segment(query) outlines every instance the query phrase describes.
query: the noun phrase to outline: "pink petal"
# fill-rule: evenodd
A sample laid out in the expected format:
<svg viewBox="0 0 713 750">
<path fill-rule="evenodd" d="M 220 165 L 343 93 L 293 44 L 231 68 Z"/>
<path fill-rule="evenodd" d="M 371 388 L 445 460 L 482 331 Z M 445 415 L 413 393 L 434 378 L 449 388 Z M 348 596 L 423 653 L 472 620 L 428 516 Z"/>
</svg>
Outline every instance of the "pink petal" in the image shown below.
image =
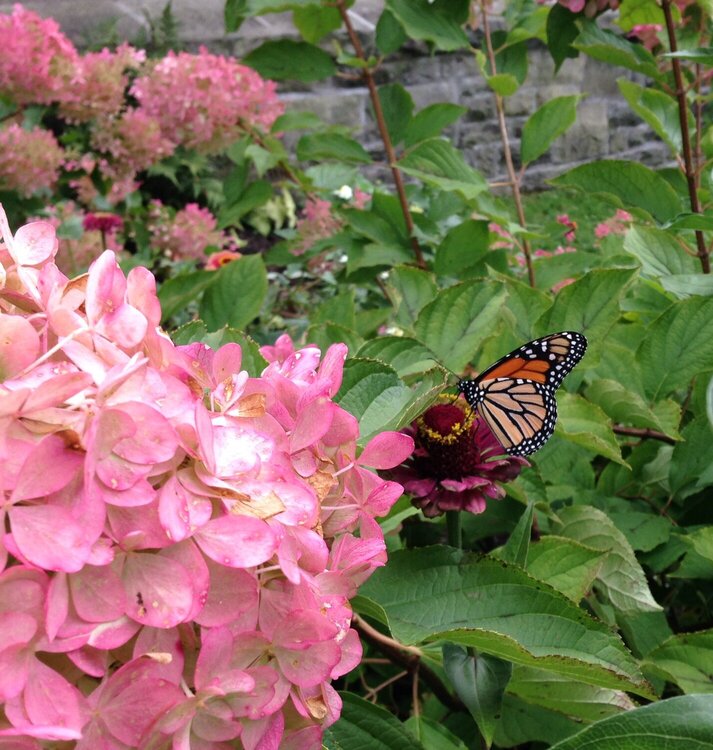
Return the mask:
<svg viewBox="0 0 713 750">
<path fill-rule="evenodd" d="M 67 578 L 67 574 L 63 573 L 57 573 L 52 579 L 48 588 L 46 603 L 46 612 L 45 627 L 48 639 L 52 641 L 67 617 L 69 608 L 69 591 Z"/>
<path fill-rule="evenodd" d="M 195 534 L 195 540 L 205 554 L 217 562 L 228 567 L 245 568 L 261 564 L 271 558 L 277 548 L 277 538 L 266 522 L 254 517 L 234 515 L 225 515 L 211 521 Z"/>
<path fill-rule="evenodd" d="M 136 633 L 140 629 L 140 624 L 123 615 L 122 617 L 114 621 L 100 624 L 92 630 L 87 639 L 87 644 L 101 650 L 109 650 L 117 648 L 128 642 Z"/>
<path fill-rule="evenodd" d="M 126 610 L 126 597 L 121 580 L 114 570 L 109 566 L 98 567 L 90 565 L 86 565 L 78 572 L 72 574 L 69 578 L 70 589 L 73 603 L 79 617 L 88 622 L 97 623 L 113 621 L 122 616 Z"/>
<path fill-rule="evenodd" d="M 207 498 L 197 496 L 187 490 L 180 482 L 174 474 L 168 479 L 160 490 L 158 508 L 160 521 L 172 541 L 177 542 L 190 536 L 193 532 L 206 524 L 211 518 L 213 507 L 211 501 Z"/>
<path fill-rule="evenodd" d="M 403 493 L 403 487 L 396 482 L 386 481 L 370 493 L 365 504 L 373 516 L 381 517 L 386 515 L 396 501 L 400 498 Z"/>
<path fill-rule="evenodd" d="M 360 663 L 363 651 L 358 633 L 354 630 L 350 629 L 340 643 L 341 651 L 341 657 L 339 663 L 335 666 L 330 675 L 331 679 L 336 679 L 356 668 Z"/>
<path fill-rule="evenodd" d="M 15 234 L 13 250 L 16 262 L 22 265 L 38 265 L 51 258 L 57 253 L 58 243 L 54 226 L 46 221 L 33 221 L 19 228 Z"/>
<path fill-rule="evenodd" d="M 275 652 L 281 670 L 287 679 L 294 684 L 303 687 L 309 687 L 320 683 L 328 679 L 330 674 L 340 659 L 340 650 L 338 644 L 334 641 L 324 641 L 310 646 L 302 650 L 275 648 Z"/>
<path fill-rule="evenodd" d="M 404 461 L 413 453 L 414 445 L 413 439 L 409 436 L 399 432 L 384 432 L 375 436 L 365 447 L 358 460 L 358 464 L 378 469 L 391 469 Z"/>
<path fill-rule="evenodd" d="M 227 343 L 215 352 L 212 364 L 212 373 L 215 383 L 218 384 L 240 371 L 242 359 L 242 352 L 240 346 L 235 343 Z"/>
<path fill-rule="evenodd" d="M 279 750 L 280 745 L 284 730 L 284 717 L 282 712 L 274 713 L 267 717 L 256 721 L 244 720 L 243 725 L 243 731 L 240 737 L 244 750 Z"/>
<path fill-rule="evenodd" d="M 150 326 L 154 328 L 160 324 L 161 316 L 161 307 L 157 296 L 155 276 L 147 268 L 139 266 L 132 269 L 127 276 L 127 301 L 135 308 L 139 310 L 148 321 Z"/>
<path fill-rule="evenodd" d="M 85 563 L 90 552 L 92 540 L 87 540 L 83 525 L 75 519 L 70 511 L 62 507 L 46 505 L 48 506 L 17 506 L 12 508 L 8 514 L 11 520 L 12 536 L 18 548 L 27 559 L 37 566 L 47 570 L 74 572 L 80 570 Z"/>
<path fill-rule="evenodd" d="M 164 629 L 142 627 L 134 646 L 133 657 L 138 658 L 147 654 L 164 654 L 171 657 L 167 664 L 162 661 L 157 663 L 157 674 L 162 674 L 170 683 L 179 684 L 182 677 L 185 660 L 183 646 L 178 628 Z"/>
<path fill-rule="evenodd" d="M 192 540 L 185 540 L 177 544 L 173 544 L 161 551 L 161 557 L 172 560 L 178 563 L 188 572 L 193 592 L 193 600 L 192 607 L 185 620 L 194 620 L 196 616 L 201 610 L 207 598 L 210 585 L 210 575 L 206 560 Z"/>
<path fill-rule="evenodd" d="M 303 411 L 299 414 L 290 438 L 290 452 L 295 453 L 317 442 L 330 428 L 334 412 L 337 407 L 327 397 L 318 397 L 309 403 Z"/>
<path fill-rule="evenodd" d="M 157 411 L 146 404 L 135 402 L 131 402 L 121 405 L 121 411 L 128 414 L 135 426 L 135 431 L 132 435 L 117 442 L 113 449 L 114 453 L 127 460 L 139 464 L 154 464 L 169 460 L 174 456 L 178 443 L 177 436 L 167 419 Z"/>
<path fill-rule="evenodd" d="M 248 572 L 239 568 L 229 568 L 207 559 L 207 563 L 210 573 L 210 587 L 206 601 L 201 611 L 196 615 L 195 619 L 198 624 L 211 628 L 229 624 L 245 616 L 250 610 L 254 610 L 255 622 L 257 618 L 258 592 L 258 583 L 256 577 Z M 247 629 L 247 625 L 243 622 L 243 626 Z"/>
<path fill-rule="evenodd" d="M 30 322 L 25 318 L 15 315 L 1 315 L 0 320 L 0 381 L 12 378 L 32 363 L 38 356 L 40 348 L 40 341 L 39 336 Z"/>
<path fill-rule="evenodd" d="M 50 494 L 63 488 L 71 481 L 84 461 L 84 453 L 69 448 L 61 437 L 54 435 L 49 435 L 42 440 L 26 457 L 21 470 L 18 482 L 10 498 L 13 503 Z"/>
<path fill-rule="evenodd" d="M 159 554 L 143 553 L 132 553 L 127 555 L 122 574 L 122 579 L 127 599 L 127 614 L 133 619 L 145 625 L 164 628 L 170 628 L 185 620 L 193 605 L 194 594 L 189 573 L 182 565 Z"/>
<path fill-rule="evenodd" d="M 197 690 L 203 690 L 210 686 L 225 669 L 230 664 L 234 638 L 229 629 L 225 627 L 215 627 L 202 631 L 201 647 L 195 667 L 195 686 Z"/>
</svg>

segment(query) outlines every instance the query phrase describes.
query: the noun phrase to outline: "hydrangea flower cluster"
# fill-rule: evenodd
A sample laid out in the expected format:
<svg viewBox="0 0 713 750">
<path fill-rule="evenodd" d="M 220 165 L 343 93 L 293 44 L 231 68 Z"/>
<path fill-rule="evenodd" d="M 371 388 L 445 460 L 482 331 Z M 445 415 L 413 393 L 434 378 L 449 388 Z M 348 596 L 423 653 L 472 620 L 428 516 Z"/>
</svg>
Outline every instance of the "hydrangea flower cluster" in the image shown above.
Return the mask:
<svg viewBox="0 0 713 750">
<path fill-rule="evenodd" d="M 50 131 L 40 128 L 26 130 L 15 122 L 0 130 L 0 185 L 3 190 L 16 191 L 25 196 L 31 196 L 35 191 L 52 188 L 59 178 L 59 171 L 65 161 L 65 152 Z"/>
<path fill-rule="evenodd" d="M 131 92 L 145 112 L 159 122 L 163 135 L 188 147 L 207 153 L 217 152 L 231 144 L 242 134 L 246 125 L 258 125 L 267 130 L 285 109 L 276 96 L 274 82 L 264 80 L 254 71 L 227 57 L 210 54 L 204 47 L 196 54 L 169 52 L 150 72 L 137 78 L 131 88 Z"/>
<path fill-rule="evenodd" d="M 288 336 L 261 350 L 270 364 L 259 378 L 241 371 L 241 347 L 229 343 L 216 352 L 199 343 L 176 347 L 158 327 L 161 312 L 152 275 L 140 266 L 124 276 L 110 250 L 100 255 L 83 278 L 67 279 L 52 262 L 58 245 L 52 224 L 40 221 L 21 227 L 13 237 L 0 208 L 0 416 L 0 485 L 4 534 L 0 539 L 0 706 L 0 747 L 27 750 L 59 746 L 87 750 L 191 748 L 210 750 L 239 746 L 245 750 L 320 750 L 322 728 L 338 718 L 341 702 L 329 682 L 357 665 L 362 650 L 351 621 L 350 597 L 386 556 L 383 535 L 374 517 L 384 515 L 403 489 L 366 468 L 391 468 L 412 452 L 412 439 L 399 433 L 381 433 L 359 453 L 357 420 L 332 401 L 339 387 L 347 348 L 334 344 L 322 359 L 316 346 L 296 350 Z"/>
</svg>

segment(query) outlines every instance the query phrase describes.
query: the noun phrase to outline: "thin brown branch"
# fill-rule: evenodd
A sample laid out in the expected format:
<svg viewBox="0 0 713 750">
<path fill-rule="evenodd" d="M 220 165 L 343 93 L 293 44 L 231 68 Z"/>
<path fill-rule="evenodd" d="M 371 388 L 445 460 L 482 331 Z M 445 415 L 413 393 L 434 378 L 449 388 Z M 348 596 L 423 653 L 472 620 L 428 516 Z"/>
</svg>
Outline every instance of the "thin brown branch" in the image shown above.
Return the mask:
<svg viewBox="0 0 713 750">
<path fill-rule="evenodd" d="M 641 438 L 648 438 L 658 440 L 674 446 L 677 441 L 664 433 L 652 429 L 646 428 L 627 427 L 622 425 L 614 424 L 612 429 L 616 434 Z"/>
<path fill-rule="evenodd" d="M 526 220 L 520 188 L 520 180 L 514 166 L 507 128 L 503 97 L 494 91 L 499 128 L 507 171 L 520 226 L 526 229 Z M 480 0 L 484 34 L 491 73 L 493 75 L 497 74 L 495 54 L 492 43 L 492 39 L 488 17 L 486 0 Z M 535 287 L 535 280 L 530 243 L 527 238 L 523 238 L 522 244 L 528 275 L 528 280 L 531 287 Z"/>
<path fill-rule="evenodd" d="M 362 75 L 368 89 L 377 124 L 394 182 L 398 198 L 404 218 L 417 265 L 423 269 L 426 265 L 422 251 L 414 232 L 414 223 L 409 207 L 402 175 L 397 163 L 397 159 L 393 144 L 389 133 L 372 70 L 367 63 L 367 58 L 359 37 L 353 27 L 347 9 L 345 0 L 337 0 L 336 4 L 357 57 L 365 63 Z"/>
<path fill-rule="evenodd" d="M 687 182 L 691 209 L 692 213 L 702 213 L 698 195 L 698 189 L 688 126 L 688 106 L 682 73 L 680 60 L 674 56 L 671 61 L 675 85 L 675 92 L 678 105 L 679 122 L 682 139 L 682 146 L 684 165 L 684 174 Z M 671 10 L 672 0 L 662 0 L 662 4 L 666 25 L 670 51 L 673 53 L 677 51 L 677 43 L 673 15 Z M 709 255 L 702 230 L 695 231 L 698 254 L 703 273 L 709 274 L 711 270 Z"/>
<path fill-rule="evenodd" d="M 415 647 L 404 645 L 378 631 L 358 615 L 353 615 L 352 625 L 357 631 L 362 639 L 383 653 L 391 662 L 400 666 L 412 674 L 417 670 L 419 676 L 443 705 L 449 709 L 459 711 L 465 709 L 459 698 L 453 696 L 436 673 L 427 666 L 422 660 L 422 651 Z"/>
</svg>

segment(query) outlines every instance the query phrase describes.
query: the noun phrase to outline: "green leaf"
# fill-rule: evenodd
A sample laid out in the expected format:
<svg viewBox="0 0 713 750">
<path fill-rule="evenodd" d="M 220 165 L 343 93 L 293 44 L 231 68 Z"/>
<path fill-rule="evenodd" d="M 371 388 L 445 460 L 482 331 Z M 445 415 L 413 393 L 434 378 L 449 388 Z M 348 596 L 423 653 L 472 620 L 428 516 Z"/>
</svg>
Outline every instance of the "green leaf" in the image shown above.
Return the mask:
<svg viewBox="0 0 713 750">
<path fill-rule="evenodd" d="M 436 293 L 437 287 L 432 275 L 423 270 L 407 266 L 397 266 L 389 272 L 386 286 L 390 300 L 396 312 L 397 323 L 405 328 L 410 329 L 424 306 L 432 300 Z"/>
<path fill-rule="evenodd" d="M 547 152 L 553 142 L 573 125 L 576 119 L 576 109 L 582 95 L 568 95 L 554 98 L 548 101 L 529 117 L 523 128 L 521 144 L 521 160 L 523 164 L 529 164 Z"/>
<path fill-rule="evenodd" d="M 314 45 L 330 32 L 340 28 L 342 22 L 339 10 L 335 7 L 329 7 L 312 5 L 293 10 L 293 22 L 305 41 Z"/>
<path fill-rule="evenodd" d="M 652 597 L 645 576 L 627 539 L 616 527 L 607 515 L 594 507 L 581 505 L 565 508 L 558 512 L 561 527 L 557 529 L 557 533 L 575 540 L 593 549 L 607 553 L 597 576 L 595 587 L 617 609 L 625 613 L 656 611 L 662 609 Z"/>
<path fill-rule="evenodd" d="M 300 42 L 286 39 L 266 41 L 243 58 L 242 62 L 257 71 L 263 77 L 274 80 L 298 80 L 304 82 L 310 82 L 322 80 L 336 74 L 336 66 L 331 56 L 318 47 L 305 41 Z"/>
<path fill-rule="evenodd" d="M 661 279 L 660 282 L 662 286 L 666 291 L 670 292 L 680 299 L 684 299 L 691 296 L 713 296 L 713 276 L 699 274 L 683 274 L 668 276 Z"/>
<path fill-rule="evenodd" d="M 405 146 L 409 147 L 426 140 L 438 136 L 444 128 L 452 124 L 469 110 L 465 107 L 450 103 L 439 103 L 430 105 L 421 110 L 412 117 L 405 130 L 404 139 Z"/>
<path fill-rule="evenodd" d="M 434 353 L 449 368 L 457 372 L 461 372 L 488 336 L 506 298 L 506 293 L 500 284 L 479 281 L 462 283 L 440 291 L 436 298 L 422 309 L 414 325 L 414 331 L 417 338 Z"/>
<path fill-rule="evenodd" d="M 347 274 L 350 275 L 363 268 L 388 267 L 409 262 L 412 258 L 412 253 L 406 247 L 399 245 L 387 245 L 374 243 L 353 248 L 348 252 Z"/>
<path fill-rule="evenodd" d="M 395 369 L 400 378 L 424 372 L 439 364 L 430 350 L 418 341 L 407 337 L 391 336 L 380 336 L 365 343 L 356 354 L 357 357 L 372 359 L 386 363 Z"/>
<path fill-rule="evenodd" d="M 257 180 L 252 182 L 233 201 L 228 201 L 222 206 L 218 215 L 218 227 L 225 228 L 237 224 L 246 214 L 270 200 L 273 195 L 273 186 L 265 180 Z"/>
<path fill-rule="evenodd" d="M 634 703 L 625 693 L 621 691 L 587 685 L 544 670 L 517 666 L 506 691 L 528 702 L 589 723 L 635 708 Z"/>
<path fill-rule="evenodd" d="M 379 18 L 376 28 L 375 39 L 378 50 L 384 55 L 390 54 L 398 50 L 409 38 L 403 27 L 392 13 L 385 9 Z"/>
<path fill-rule="evenodd" d="M 706 391 L 706 409 L 709 422 L 713 427 L 713 377 L 709 381 Z"/>
<path fill-rule="evenodd" d="M 673 578 L 713 580 L 713 526 L 704 526 L 684 536 L 673 537 L 682 542 L 686 551 L 682 561 L 677 569 L 668 574 Z M 676 556 L 680 558 L 680 550 Z"/>
<path fill-rule="evenodd" d="M 676 100 L 671 96 L 659 90 L 641 86 L 625 78 L 621 78 L 617 80 L 620 91 L 633 111 L 640 116 L 669 147 L 675 156 L 682 151 L 682 143 L 678 107 Z M 694 128 L 692 113 L 686 112 L 689 119 L 689 128 Z"/>
<path fill-rule="evenodd" d="M 579 602 L 589 591 L 605 558 L 605 553 L 570 539 L 548 534 L 529 547 L 527 570 L 534 577 L 545 582 L 562 593 L 574 602 Z"/>
<path fill-rule="evenodd" d="M 306 338 L 324 351 L 330 346 L 335 343 L 343 343 L 347 345 L 349 352 L 356 352 L 363 343 L 363 338 L 354 330 L 338 323 L 326 322 L 311 324 L 307 330 Z"/>
<path fill-rule="evenodd" d="M 669 475 L 669 484 L 671 492 L 682 498 L 686 497 L 713 483 L 711 472 L 713 465 L 713 430 L 709 421 L 705 416 L 701 415 L 689 422 L 682 431 L 683 441 L 675 446 L 672 454 Z"/>
<path fill-rule="evenodd" d="M 437 249 L 434 267 L 435 272 L 441 276 L 453 276 L 459 279 L 463 272 L 482 261 L 489 251 L 489 230 L 487 221 L 481 220 L 468 219 L 450 230 Z"/>
<path fill-rule="evenodd" d="M 356 312 L 355 295 L 353 289 L 344 288 L 338 294 L 325 300 L 314 309 L 310 316 L 311 323 L 334 323 L 352 329 L 356 328 Z"/>
<path fill-rule="evenodd" d="M 562 5 L 556 4 L 549 11 L 546 28 L 547 32 L 547 46 L 555 64 L 555 74 L 566 58 L 576 58 L 579 54 L 572 44 L 579 34 L 579 29 L 575 23 L 578 16 Z"/>
<path fill-rule="evenodd" d="M 581 723 L 566 717 L 558 712 L 546 709 L 527 702 L 516 696 L 506 693 L 503 705 L 503 712 L 501 720 L 496 730 L 495 741 L 497 747 L 511 748 L 516 747 L 527 747 L 529 742 L 541 742 L 548 748 L 554 743 L 575 733 L 581 728 Z"/>
<path fill-rule="evenodd" d="M 630 32 L 634 26 L 644 24 L 659 24 L 662 29 L 665 25 L 665 17 L 661 8 L 657 3 L 650 0 L 623 0 L 619 8 L 619 16 L 617 20 L 617 24 L 624 32 Z M 680 12 L 676 6 L 672 6 L 672 16 L 677 23 L 680 22 Z"/>
<path fill-rule="evenodd" d="M 523 568 L 527 567 L 528 556 L 534 511 L 534 502 L 530 501 L 521 516 L 515 528 L 508 539 L 505 545 L 501 548 L 499 557 L 507 562 L 516 564 Z"/>
<path fill-rule="evenodd" d="M 571 187 L 579 189 L 589 195 L 598 195 L 608 200 L 619 208 L 638 209 L 645 211 L 660 223 L 670 221 L 681 212 L 681 201 L 673 187 L 661 176 L 649 168 L 636 162 L 617 160 L 601 160 L 580 165 L 551 180 L 551 183 L 559 187 Z"/>
<path fill-rule="evenodd" d="M 430 3 L 426 0 L 386 0 L 386 8 L 397 18 L 410 38 L 431 42 L 439 49 L 443 51 L 454 51 L 469 46 L 468 38 L 460 25 L 467 19 L 460 18 L 458 13 L 447 6 L 458 6 L 451 0 L 436 0 Z"/>
<path fill-rule="evenodd" d="M 368 163 L 372 161 L 368 153 L 357 141 L 342 135 L 334 133 L 322 133 L 314 135 L 304 135 L 297 143 L 297 157 L 303 161 L 320 161 L 324 159 L 330 159 L 342 161 L 349 163 Z"/>
<path fill-rule="evenodd" d="M 624 249 L 636 257 L 641 263 L 643 275 L 649 278 L 665 277 L 674 274 L 693 274 L 696 270 L 696 261 L 684 251 L 671 232 L 655 228 L 638 225 L 634 225 L 628 231 L 624 240 Z"/>
<path fill-rule="evenodd" d="M 399 143 L 403 140 L 407 126 L 411 120 L 414 107 L 413 99 L 407 90 L 399 83 L 382 85 L 378 90 L 378 94 L 388 131 L 394 145 Z"/>
<path fill-rule="evenodd" d="M 607 416 L 599 407 L 576 394 L 562 392 L 557 397 L 559 417 L 557 433 L 571 441 L 593 452 L 606 457 L 618 463 L 626 465 L 621 453 L 620 447 L 611 426 L 610 420 Z"/>
<path fill-rule="evenodd" d="M 636 44 L 610 31 L 603 28 L 593 21 L 586 19 L 579 21 L 581 32 L 573 43 L 574 47 L 595 59 L 636 72 L 641 73 L 654 80 L 660 80 L 662 75 L 658 69 L 654 56 L 640 44 Z"/>
<path fill-rule="evenodd" d="M 342 700 L 342 709 L 340 719 L 325 730 L 323 742 L 327 750 L 401 750 L 424 750 L 424 746 L 420 744 L 410 732 L 388 711 L 354 694 L 342 692 L 340 696 Z"/>
<path fill-rule="evenodd" d="M 342 210 L 349 227 L 352 231 L 376 243 L 387 245 L 399 245 L 404 239 L 394 227 L 373 208 L 369 210 L 349 209 Z"/>
<path fill-rule="evenodd" d="M 610 512 L 609 516 L 618 529 L 623 533 L 634 550 L 641 551 L 649 551 L 668 541 L 671 533 L 672 526 L 671 522 L 660 516 L 647 512 L 629 510 L 620 512 Z"/>
<path fill-rule="evenodd" d="M 678 50 L 675 52 L 664 53 L 664 57 L 671 58 L 675 58 L 689 60 L 704 65 L 713 65 L 713 47 L 700 47 L 700 48 L 689 50 Z"/>
<path fill-rule="evenodd" d="M 503 276 L 495 276 L 499 279 L 505 281 L 508 294 L 505 306 L 504 315 L 508 320 L 513 334 L 516 338 L 513 344 L 513 348 L 520 343 L 536 338 L 533 328 L 533 322 L 539 319 L 552 306 L 552 300 L 548 295 L 520 281 Z"/>
<path fill-rule="evenodd" d="M 277 133 L 298 130 L 309 130 L 318 129 L 324 126 L 324 122 L 314 112 L 306 111 L 293 111 L 291 110 L 279 116 L 275 121 L 270 132 Z"/>
<path fill-rule="evenodd" d="M 516 663 L 547 669 L 594 685 L 629 690 L 644 695 L 651 694 L 635 662 L 620 640 L 607 626 L 588 615 L 560 593 L 533 579 L 521 569 L 491 558 L 474 556 L 452 548 L 430 547 L 396 552 L 391 555 L 388 565 L 380 569 L 361 587 L 359 599 L 373 602 L 370 614 L 384 618 L 395 638 L 406 645 L 446 639 Z"/>
<path fill-rule="evenodd" d="M 674 635 L 648 654 L 644 665 L 665 679 L 676 684 L 685 693 L 713 693 L 713 629 L 704 631 Z"/>
<path fill-rule="evenodd" d="M 420 741 L 423 746 L 429 750 L 468 750 L 462 741 L 451 732 L 443 724 L 423 715 L 416 716 L 412 715 L 404 722 L 404 726 Z"/>
<path fill-rule="evenodd" d="M 199 270 L 171 277 L 161 285 L 158 291 L 158 298 L 161 304 L 162 316 L 162 321 L 169 319 L 173 314 L 186 307 L 189 303 L 197 301 L 198 297 L 218 279 L 215 272 Z"/>
<path fill-rule="evenodd" d="M 553 746 L 550 750 L 613 750 L 643 750 L 710 750 L 713 746 L 713 696 L 707 695 L 675 697 L 632 710 L 603 720 L 587 727 L 575 735 Z"/>
<path fill-rule="evenodd" d="M 231 262 L 215 272 L 217 279 L 204 294 L 200 307 L 200 316 L 211 331 L 227 325 L 237 328 L 244 328 L 258 316 L 267 293 L 267 274 L 262 258 L 258 255 L 248 255 Z"/>
<path fill-rule="evenodd" d="M 236 32 L 239 29 L 247 14 L 247 10 L 248 0 L 226 0 L 224 11 L 224 20 L 225 30 L 228 34 Z"/>
<path fill-rule="evenodd" d="M 680 407 L 673 403 L 674 409 L 667 412 L 673 416 L 673 420 L 662 420 L 660 415 L 653 411 L 639 394 L 626 388 L 623 384 L 617 381 L 602 378 L 594 381 L 587 391 L 587 398 L 596 404 L 615 422 L 632 425 L 637 427 L 650 428 L 664 433 L 675 439 L 679 438 L 677 429 L 680 416 Z"/>
<path fill-rule="evenodd" d="M 646 394 L 653 400 L 657 400 L 678 389 L 687 387 L 693 377 L 705 371 L 713 369 L 713 297 L 693 297 L 675 303 L 648 327 L 646 337 L 638 349 L 637 358 L 641 363 Z"/>
<path fill-rule="evenodd" d="M 467 200 L 471 200 L 488 189 L 487 183 L 481 174 L 466 163 L 461 153 L 446 141 L 436 138 L 432 138 L 417 145 L 401 158 L 398 163 L 399 169 L 422 180 L 427 184 L 444 190 L 458 192 Z"/>
<path fill-rule="evenodd" d="M 485 654 L 474 656 L 469 654 L 467 649 L 460 645 L 446 643 L 443 647 L 443 667 L 456 692 L 474 719 L 485 741 L 486 747 L 491 746 L 496 724 L 502 710 L 503 696 L 513 670 L 513 664 Z"/>
<path fill-rule="evenodd" d="M 537 322 L 536 329 L 541 334 L 563 330 L 576 330 L 587 336 L 589 342 L 585 361 L 595 362 L 610 330 L 619 318 L 620 312 L 619 308 L 620 300 L 636 276 L 632 270 L 605 269 L 591 271 L 581 278 L 564 288 L 558 293 L 552 306 Z"/>
</svg>

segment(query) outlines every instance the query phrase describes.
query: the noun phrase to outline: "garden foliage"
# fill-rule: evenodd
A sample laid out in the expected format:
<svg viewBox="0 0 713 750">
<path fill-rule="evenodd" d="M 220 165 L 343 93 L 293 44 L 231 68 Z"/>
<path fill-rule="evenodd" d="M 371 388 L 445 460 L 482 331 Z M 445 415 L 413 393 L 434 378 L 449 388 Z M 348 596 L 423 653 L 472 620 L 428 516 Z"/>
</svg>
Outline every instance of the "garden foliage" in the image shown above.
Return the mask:
<svg viewBox="0 0 713 750">
<path fill-rule="evenodd" d="M 3 226 L 0 342 L 4 524 L 0 614 L 11 637 L 0 648 L 0 749 L 35 750 L 66 739 L 79 747 L 277 750 L 521 747 L 713 748 L 713 294 L 709 96 L 711 9 L 706 0 L 509 2 L 496 18 L 483 0 L 386 0 L 372 40 L 355 33 L 346 0 L 227 0 L 226 27 L 232 33 L 249 17 L 290 10 L 299 39 L 266 41 L 242 61 L 181 51 L 151 60 L 130 46 L 80 54 L 53 23 L 20 8 L 0 19 L 0 49 L 0 191 L 14 227 L 41 216 L 12 234 Z M 574 123 L 582 94 L 555 97 L 529 116 L 516 150 L 509 139 L 506 103 L 526 81 L 531 50 L 545 45 L 557 71 L 584 54 L 609 67 L 631 109 L 671 151 L 668 166 L 613 159 L 583 163 L 556 176 L 557 221 L 528 216 L 527 172 Z M 492 436 L 445 388 L 528 340 L 560 329 L 579 331 L 590 341 L 586 355 L 558 392 L 559 426 L 547 446 L 527 459 L 493 459 Z M 496 101 L 508 189 L 496 191 L 449 138 L 449 126 L 468 113 L 453 101 L 417 109 L 407 87 L 379 79 L 382 60 L 409 43 L 427 46 L 436 54 L 469 51 Z M 366 84 L 382 149 L 371 154 L 349 129 L 282 106 L 269 80 L 319 81 L 338 74 Z M 583 221 L 597 226 L 584 242 Z"/>
</svg>

